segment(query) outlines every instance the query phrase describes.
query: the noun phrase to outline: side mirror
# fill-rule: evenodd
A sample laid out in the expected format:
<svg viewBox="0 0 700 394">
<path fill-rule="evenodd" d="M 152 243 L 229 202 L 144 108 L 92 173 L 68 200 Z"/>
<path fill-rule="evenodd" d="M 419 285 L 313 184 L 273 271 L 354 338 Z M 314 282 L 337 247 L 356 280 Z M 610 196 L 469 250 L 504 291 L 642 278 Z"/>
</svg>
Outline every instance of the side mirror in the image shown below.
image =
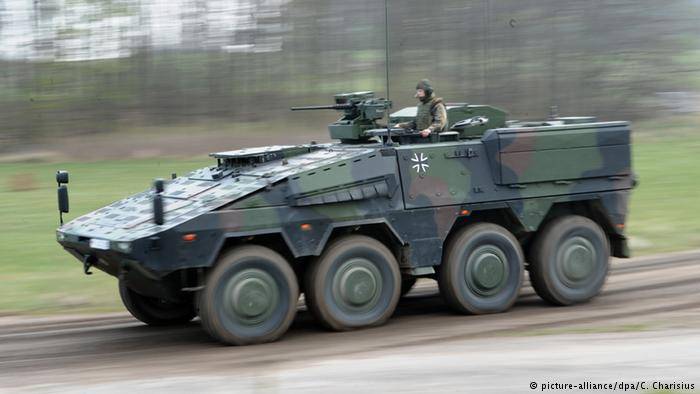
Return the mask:
<svg viewBox="0 0 700 394">
<path fill-rule="evenodd" d="M 69 205 L 68 190 L 66 185 L 69 181 L 69 175 L 67 171 L 60 170 L 56 172 L 56 179 L 58 186 L 57 192 L 58 204 L 59 216 L 59 220 L 61 227 L 63 224 L 63 214 L 69 212 Z"/>
<path fill-rule="evenodd" d="M 64 184 L 68 184 L 69 182 L 69 173 L 66 171 L 57 171 L 56 176 L 56 180 L 59 185 Z"/>
<path fill-rule="evenodd" d="M 69 213 L 69 203 L 68 190 L 65 185 L 60 185 L 58 188 L 58 208 L 60 213 Z M 66 178 L 67 183 L 67 177 Z"/>
</svg>

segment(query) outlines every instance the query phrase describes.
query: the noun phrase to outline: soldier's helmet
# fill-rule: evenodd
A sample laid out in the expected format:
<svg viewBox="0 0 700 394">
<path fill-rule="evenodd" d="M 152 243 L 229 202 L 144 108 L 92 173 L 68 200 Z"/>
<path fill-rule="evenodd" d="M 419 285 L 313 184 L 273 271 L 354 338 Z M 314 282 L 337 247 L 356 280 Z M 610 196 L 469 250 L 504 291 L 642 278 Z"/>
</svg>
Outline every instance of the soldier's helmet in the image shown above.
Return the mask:
<svg viewBox="0 0 700 394">
<path fill-rule="evenodd" d="M 427 79 L 423 79 L 418 82 L 416 86 L 416 90 L 420 89 L 424 90 L 427 96 L 431 96 L 433 92 L 433 88 L 431 82 Z"/>
</svg>

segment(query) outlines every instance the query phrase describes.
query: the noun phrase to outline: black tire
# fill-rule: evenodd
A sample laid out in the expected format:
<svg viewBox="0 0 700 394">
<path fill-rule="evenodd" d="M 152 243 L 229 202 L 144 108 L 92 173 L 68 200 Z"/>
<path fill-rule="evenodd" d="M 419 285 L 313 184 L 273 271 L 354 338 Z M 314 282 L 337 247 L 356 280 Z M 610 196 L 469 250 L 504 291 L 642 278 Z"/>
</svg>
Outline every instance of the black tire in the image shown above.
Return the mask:
<svg viewBox="0 0 700 394">
<path fill-rule="evenodd" d="M 278 253 L 268 248 L 254 245 L 248 245 L 235 248 L 223 254 L 219 259 L 214 269 L 208 274 L 205 286 L 199 297 L 199 312 L 203 328 L 214 338 L 226 344 L 243 345 L 270 342 L 279 338 L 287 331 L 296 315 L 299 292 L 297 279 L 289 263 Z"/>
<path fill-rule="evenodd" d="M 119 281 L 119 291 L 120 297 L 125 307 L 130 313 L 134 317 L 142 322 L 152 326 L 160 326 L 177 325 L 186 323 L 193 319 L 196 315 L 195 307 L 193 302 L 184 302 L 178 303 L 150 297 L 139 294 L 127 287 L 123 281 Z"/>
<path fill-rule="evenodd" d="M 547 302 L 557 305 L 568 305 L 588 301 L 599 293 L 606 280 L 609 267 L 610 249 L 607 237 L 599 225 L 585 217 L 572 215 L 558 218 L 547 224 L 537 236 L 530 251 L 529 266 L 529 274 L 532 285 L 538 295 Z"/>
<path fill-rule="evenodd" d="M 401 294 L 400 292 L 401 297 L 405 296 L 408 292 L 409 293 L 417 281 L 417 277 L 405 277 L 407 278 L 402 278 L 401 285 Z"/>
<path fill-rule="evenodd" d="M 439 267 L 438 280 L 440 291 L 450 308 L 460 313 L 481 314 L 502 312 L 508 310 L 516 300 L 522 283 L 524 261 L 521 246 L 512 234 L 503 227 L 488 223 L 479 223 L 464 228 L 451 239 L 444 253 L 443 262 Z"/>
<path fill-rule="evenodd" d="M 341 331 L 384 324 L 393 313 L 400 297 L 401 279 L 397 261 L 388 248 L 375 239 L 360 235 L 351 235 L 340 238 L 329 244 L 323 254 L 311 263 L 306 276 L 306 289 L 307 305 L 314 316 L 326 327 L 333 330 Z"/>
</svg>

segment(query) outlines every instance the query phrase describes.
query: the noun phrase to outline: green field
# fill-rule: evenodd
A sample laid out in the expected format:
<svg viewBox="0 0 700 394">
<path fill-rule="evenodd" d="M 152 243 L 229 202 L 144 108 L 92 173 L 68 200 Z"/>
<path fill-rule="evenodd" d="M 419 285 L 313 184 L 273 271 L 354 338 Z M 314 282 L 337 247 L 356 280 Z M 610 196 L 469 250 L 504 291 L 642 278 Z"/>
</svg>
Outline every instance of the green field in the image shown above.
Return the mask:
<svg viewBox="0 0 700 394">
<path fill-rule="evenodd" d="M 14 313 L 75 312 L 120 310 L 121 306 L 116 290 L 116 280 L 98 271 L 92 276 L 83 276 L 79 262 L 60 248 L 55 240 L 55 230 L 58 226 L 55 175 L 56 168 L 68 170 L 72 178 L 69 187 L 71 211 L 66 217 L 70 219 L 98 208 L 111 202 L 148 188 L 152 179 L 158 177 L 167 178 L 172 172 L 183 173 L 194 168 L 202 167 L 211 162 L 205 156 L 199 160 L 156 159 L 83 163 L 0 164 L 0 217 L 2 221 L 0 230 L 0 314 Z"/>
<path fill-rule="evenodd" d="M 206 165 L 211 161 L 204 156 L 196 159 L 152 159 L 87 163 L 34 163 L 0 164 L 0 314 L 29 313 L 74 313 L 122 310 L 116 289 L 116 280 L 99 272 L 91 276 L 82 275 L 82 266 L 57 245 L 54 231 L 58 223 L 56 204 L 54 174 L 56 169 L 70 170 L 72 177 L 70 186 L 71 212 L 67 217 L 72 218 L 149 187 L 150 180 L 157 177 L 167 178 L 171 172 L 183 173 L 188 170 Z M 700 247 L 700 215 L 697 210 L 700 203 L 700 136 L 690 132 L 658 138 L 646 133 L 636 134 L 634 150 L 634 164 L 641 185 L 634 191 L 631 204 L 631 215 L 627 227 L 634 255 L 687 249 Z"/>
</svg>

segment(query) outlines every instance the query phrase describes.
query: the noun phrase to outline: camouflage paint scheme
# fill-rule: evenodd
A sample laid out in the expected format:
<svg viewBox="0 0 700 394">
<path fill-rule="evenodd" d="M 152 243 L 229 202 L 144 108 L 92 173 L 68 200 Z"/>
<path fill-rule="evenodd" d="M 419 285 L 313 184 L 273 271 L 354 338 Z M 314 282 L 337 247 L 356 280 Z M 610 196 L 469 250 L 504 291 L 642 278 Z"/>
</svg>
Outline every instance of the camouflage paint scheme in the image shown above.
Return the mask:
<svg viewBox="0 0 700 394">
<path fill-rule="evenodd" d="M 127 277 L 135 287 L 139 281 L 143 290 L 166 298 L 192 282 L 188 278 L 166 283 L 164 279 L 179 271 L 211 267 L 228 243 L 282 239 L 286 254 L 295 265 L 306 257 L 319 255 L 335 231 L 373 225 L 385 230 L 400 246 L 398 253 L 404 275 L 432 273 L 432 268 L 441 262 L 443 245 L 453 229 L 470 222 L 489 218 L 504 225 L 525 245 L 547 217 L 560 210 L 582 212 L 597 221 L 607 233 L 615 256 L 628 257 L 624 228 L 629 192 L 635 183 L 631 167 L 629 127 L 627 123 L 554 120 L 547 123 L 505 123 L 505 118 L 475 138 L 459 139 L 455 141 L 434 143 L 427 139 L 414 144 L 386 146 L 378 142 L 272 146 L 211 154 L 218 163 L 167 182 L 163 195 L 165 203 L 165 224 L 154 225 L 152 210 L 153 190 L 145 191 L 78 218 L 58 228 L 58 241 L 81 262 L 89 259 L 94 266 L 114 276 Z M 89 239 L 109 240 L 109 250 L 91 248 Z M 183 234 L 197 234 L 194 242 L 183 241 Z"/>
</svg>

